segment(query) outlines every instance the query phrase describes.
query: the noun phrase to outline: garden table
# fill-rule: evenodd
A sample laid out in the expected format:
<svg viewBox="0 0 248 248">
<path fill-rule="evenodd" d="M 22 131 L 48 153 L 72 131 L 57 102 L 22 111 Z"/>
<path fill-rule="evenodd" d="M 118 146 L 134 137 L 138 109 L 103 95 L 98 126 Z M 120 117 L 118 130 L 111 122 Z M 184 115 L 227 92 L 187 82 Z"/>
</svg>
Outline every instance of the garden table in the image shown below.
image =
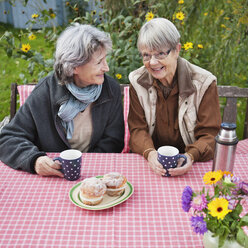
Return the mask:
<svg viewBox="0 0 248 248">
<path fill-rule="evenodd" d="M 195 163 L 192 170 L 183 176 L 175 177 L 161 177 L 154 174 L 149 168 L 147 162 L 142 156 L 130 153 L 114 154 L 107 154 L 83 153 L 81 177 L 78 181 L 68 181 L 64 179 L 53 177 L 43 177 L 12 169 L 0 161 L 0 247 L 99 247 L 104 248 L 133 247 L 202 248 L 202 236 L 195 234 L 191 228 L 190 219 L 190 214 L 183 211 L 181 205 L 181 195 L 185 186 L 189 185 L 195 190 L 201 189 L 204 184 L 202 178 L 206 171 L 211 171 L 212 161 L 201 163 Z M 114 207 L 102 210 L 87 210 L 74 205 L 69 198 L 69 191 L 84 178 L 101 175 L 113 171 L 119 172 L 125 175 L 134 189 L 133 195 L 124 202 Z M 247 162 L 248 158 L 248 139 L 238 143 L 234 171 L 235 175 L 247 180 L 248 176 Z M 47 154 L 53 158 L 59 154 L 53 153 Z M 244 207 L 248 211 L 247 202 Z"/>
</svg>

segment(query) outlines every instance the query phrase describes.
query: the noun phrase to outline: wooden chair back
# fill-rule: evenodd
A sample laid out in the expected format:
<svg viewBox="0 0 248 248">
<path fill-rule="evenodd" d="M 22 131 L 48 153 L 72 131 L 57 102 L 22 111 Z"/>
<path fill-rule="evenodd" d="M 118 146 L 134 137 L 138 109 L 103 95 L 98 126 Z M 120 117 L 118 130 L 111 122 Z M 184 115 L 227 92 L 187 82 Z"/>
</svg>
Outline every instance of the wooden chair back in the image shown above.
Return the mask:
<svg viewBox="0 0 248 248">
<path fill-rule="evenodd" d="M 237 100 L 238 98 L 242 98 L 246 99 L 245 116 L 244 124 L 243 139 L 248 138 L 248 88 L 241 88 L 234 86 L 218 86 L 218 93 L 220 98 L 225 98 L 226 100 L 223 112 L 222 121 L 225 122 L 229 122 L 236 123 L 237 121 Z M 10 118 L 11 120 L 14 116 L 16 112 L 17 108 L 17 99 L 18 91 L 17 86 L 19 86 L 15 83 L 11 83 L 11 99 L 10 114 Z M 125 87 L 129 87 L 129 84 L 120 84 L 121 92 L 124 97 Z M 128 110 L 126 109 L 125 109 L 124 113 L 124 117 L 126 123 L 127 121 Z M 128 91 L 127 90 L 124 99 L 124 101 L 129 101 L 128 95 Z M 123 105 L 127 107 L 127 104 L 123 103 L 125 104 Z"/>
<path fill-rule="evenodd" d="M 226 98 L 226 102 L 224 107 L 222 119 L 223 122 L 236 123 L 237 121 L 237 102 L 238 98 L 243 98 L 246 100 L 245 115 L 244 123 L 243 138 L 244 139 L 248 138 L 248 88 L 241 88 L 234 86 L 218 86 L 218 93 L 220 98 Z"/>
<path fill-rule="evenodd" d="M 225 122 L 236 123 L 237 121 L 237 102 L 238 98 L 245 98 L 246 100 L 245 115 L 244 125 L 243 138 L 244 139 L 248 138 L 248 88 L 241 88 L 234 86 L 219 86 L 218 84 L 218 93 L 220 98 L 225 98 L 226 100 L 224 107 L 222 118 L 222 121 Z M 124 93 L 124 88 L 130 84 L 122 84 L 120 85 L 121 89 L 123 95 Z"/>
</svg>

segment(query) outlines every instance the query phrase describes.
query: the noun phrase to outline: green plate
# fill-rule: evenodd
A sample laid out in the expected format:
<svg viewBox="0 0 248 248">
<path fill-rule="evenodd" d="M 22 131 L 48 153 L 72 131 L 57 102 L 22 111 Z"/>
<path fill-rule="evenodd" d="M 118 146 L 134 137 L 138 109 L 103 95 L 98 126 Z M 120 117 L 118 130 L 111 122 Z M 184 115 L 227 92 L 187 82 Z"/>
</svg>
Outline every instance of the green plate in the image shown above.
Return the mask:
<svg viewBox="0 0 248 248">
<path fill-rule="evenodd" d="M 131 183 L 127 181 L 126 184 L 124 193 L 120 196 L 112 197 L 105 194 L 101 203 L 97 205 L 93 206 L 90 206 L 83 203 L 80 198 L 80 188 L 81 182 L 80 182 L 71 188 L 69 192 L 69 198 L 72 203 L 81 208 L 91 210 L 101 210 L 110 208 L 120 204 L 125 201 L 133 194 L 134 190 L 134 189 Z M 97 177 L 101 177 L 103 176 L 99 176 Z"/>
</svg>

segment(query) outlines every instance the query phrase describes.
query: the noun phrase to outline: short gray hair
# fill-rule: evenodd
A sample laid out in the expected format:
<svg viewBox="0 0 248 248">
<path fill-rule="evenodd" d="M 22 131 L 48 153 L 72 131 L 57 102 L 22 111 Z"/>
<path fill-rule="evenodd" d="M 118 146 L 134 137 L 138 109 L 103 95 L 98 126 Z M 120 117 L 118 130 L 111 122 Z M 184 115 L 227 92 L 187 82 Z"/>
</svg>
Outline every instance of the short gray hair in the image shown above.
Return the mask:
<svg viewBox="0 0 248 248">
<path fill-rule="evenodd" d="M 92 26 L 75 23 L 64 30 L 59 37 L 57 41 L 56 47 L 54 69 L 55 73 L 60 83 L 63 84 L 69 83 L 73 81 L 73 70 L 77 67 L 83 65 L 87 63 L 91 60 L 93 53 L 102 48 L 107 50 L 107 51 L 112 49 L 112 42 L 108 34 Z"/>
<path fill-rule="evenodd" d="M 168 20 L 164 18 L 154 18 L 143 25 L 140 30 L 138 39 L 137 43 L 138 49 L 140 52 L 142 48 L 147 48 L 150 50 L 162 51 L 160 50 L 166 48 L 172 49 L 176 49 L 177 44 L 180 42 L 180 34 L 174 24 Z"/>
</svg>

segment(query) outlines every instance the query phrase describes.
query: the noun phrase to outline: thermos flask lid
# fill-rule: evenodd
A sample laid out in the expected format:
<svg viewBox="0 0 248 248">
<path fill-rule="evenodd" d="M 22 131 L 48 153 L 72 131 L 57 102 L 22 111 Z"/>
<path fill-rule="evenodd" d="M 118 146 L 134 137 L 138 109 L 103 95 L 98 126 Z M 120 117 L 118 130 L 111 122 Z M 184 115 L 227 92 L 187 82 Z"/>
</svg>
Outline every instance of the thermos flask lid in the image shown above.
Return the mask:
<svg viewBox="0 0 248 248">
<path fill-rule="evenodd" d="M 221 123 L 221 128 L 228 130 L 232 130 L 237 128 L 235 127 L 237 127 L 235 123 L 228 123 L 225 122 Z"/>
<path fill-rule="evenodd" d="M 220 143 L 221 144 L 229 145 L 233 145 L 238 143 L 238 139 L 236 133 L 236 124 L 234 123 L 222 123 L 221 126 L 221 128 L 218 135 L 216 137 L 216 142 Z"/>
</svg>

